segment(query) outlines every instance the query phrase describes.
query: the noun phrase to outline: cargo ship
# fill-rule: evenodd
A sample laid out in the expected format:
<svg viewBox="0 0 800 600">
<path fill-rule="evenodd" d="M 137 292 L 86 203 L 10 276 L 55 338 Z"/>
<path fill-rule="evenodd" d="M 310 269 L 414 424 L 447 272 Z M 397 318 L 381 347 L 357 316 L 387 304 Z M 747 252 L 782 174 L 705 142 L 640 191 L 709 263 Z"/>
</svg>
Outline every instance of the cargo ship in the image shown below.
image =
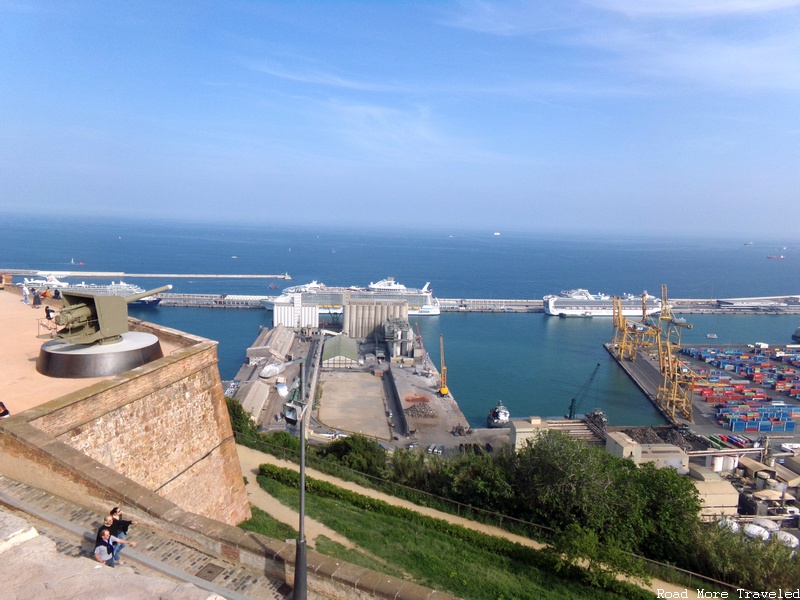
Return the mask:
<svg viewBox="0 0 800 600">
<path fill-rule="evenodd" d="M 282 290 L 280 297 L 273 300 L 263 300 L 262 305 L 271 311 L 274 307 L 274 303 L 283 297 L 298 293 L 302 294 L 302 302 L 312 302 L 318 305 L 320 314 L 342 314 L 345 301 L 345 296 L 354 301 L 379 299 L 386 300 L 399 300 L 408 302 L 408 316 L 434 316 L 440 314 L 439 300 L 435 298 L 428 282 L 421 288 L 409 288 L 398 282 L 392 277 L 388 277 L 377 282 L 372 282 L 366 287 L 356 286 L 344 287 L 328 286 L 315 280 L 310 283 L 288 287 Z"/>
<path fill-rule="evenodd" d="M 549 315 L 563 317 L 613 317 L 613 297 L 602 293 L 594 294 L 583 288 L 566 290 L 557 295 L 548 295 L 543 298 L 544 312 Z M 639 296 L 628 294 L 623 294 L 620 299 L 623 316 L 630 317 L 642 316 L 644 302 L 646 314 L 650 315 L 659 313 L 661 309 L 661 300 L 644 292 Z"/>
<path fill-rule="evenodd" d="M 25 278 L 23 282 L 17 285 L 35 289 L 41 293 L 56 297 L 62 293 L 78 293 L 99 296 L 115 296 L 128 297 L 145 291 L 144 289 L 133 284 L 126 283 L 121 280 L 117 282 L 113 281 L 109 284 L 68 283 L 58 279 L 52 274 L 46 274 L 43 279 L 31 279 Z M 130 306 L 147 306 L 152 307 L 156 306 L 161 302 L 161 298 L 157 296 L 149 296 L 130 302 Z"/>
</svg>

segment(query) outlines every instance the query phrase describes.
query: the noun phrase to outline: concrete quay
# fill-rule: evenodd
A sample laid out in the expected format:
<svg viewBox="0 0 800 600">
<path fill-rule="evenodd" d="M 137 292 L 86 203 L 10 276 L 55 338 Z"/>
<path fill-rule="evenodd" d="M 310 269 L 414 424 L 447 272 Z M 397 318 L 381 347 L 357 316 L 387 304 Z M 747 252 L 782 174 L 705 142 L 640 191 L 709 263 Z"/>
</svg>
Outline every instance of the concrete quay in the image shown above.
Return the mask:
<svg viewBox="0 0 800 600">
<path fill-rule="evenodd" d="M 800 303 L 797 296 L 784 296 L 768 298 L 711 299 L 681 299 L 669 300 L 674 314 L 700 314 L 704 313 L 723 314 L 800 314 Z M 525 299 L 463 299 L 439 298 L 439 308 L 442 313 L 490 312 L 495 313 L 544 313 L 543 300 Z M 263 308 L 262 300 L 275 300 L 275 295 L 194 294 L 162 293 L 157 295 L 162 299 L 161 306 L 168 307 L 206 307 L 229 308 Z"/>
<path fill-rule="evenodd" d="M 663 384 L 663 377 L 660 371 L 658 358 L 644 352 L 639 352 L 635 361 L 622 361 L 617 357 L 611 344 L 604 344 L 604 347 L 637 386 L 659 411 L 670 424 L 689 427 L 692 433 L 704 436 L 724 434 L 731 434 L 730 430 L 717 424 L 716 411 L 714 404 L 704 402 L 696 393 L 693 399 L 693 423 L 677 413 L 674 419 L 659 405 L 657 398 L 658 389 Z M 778 435 L 766 433 L 754 433 L 756 438 L 765 435 L 788 442 L 800 443 L 800 432 L 782 432 Z M 708 366 L 698 362 L 695 366 L 699 368 Z M 686 362 L 694 362 L 687 357 L 681 357 Z M 795 402 L 782 397 L 789 404 Z M 754 437 L 748 431 L 747 437 Z"/>
<path fill-rule="evenodd" d="M 58 271 L 47 271 L 24 269 L 0 269 L 0 273 L 16 276 L 36 276 L 42 273 L 54 274 L 59 277 L 104 277 L 155 278 L 213 279 L 278 279 L 291 280 L 291 276 L 287 273 L 281 274 L 209 274 L 187 273 L 131 273 L 120 271 L 109 272 L 93 271 L 72 271 L 68 270 Z"/>
<path fill-rule="evenodd" d="M 485 448 L 487 443 L 496 449 L 509 440 L 509 429 L 471 429 L 452 393 L 442 397 L 438 392 L 440 376 L 429 360 L 425 365 L 415 365 L 411 359 L 367 365 L 362 369 L 332 370 L 312 369 L 316 383 L 308 396 L 315 398 L 308 429 L 309 440 L 325 443 L 337 435 L 360 434 L 375 440 L 388 450 L 405 447 L 414 442 L 424 448 L 433 444 L 442 445 L 446 453 L 459 451 L 461 444 L 478 444 Z M 285 401 L 277 393 L 274 379 L 259 379 L 262 364 L 243 364 L 226 393 L 236 399 L 256 420 L 263 431 L 284 431 L 287 426 L 281 415 Z M 295 356 L 306 356 L 315 350 L 314 343 L 298 337 L 290 351 Z M 279 375 L 288 383 L 298 374 L 298 364 L 291 364 Z M 255 344 L 263 337 L 264 332 L 260 332 Z M 487 402 L 487 412 L 491 407 Z"/>
</svg>

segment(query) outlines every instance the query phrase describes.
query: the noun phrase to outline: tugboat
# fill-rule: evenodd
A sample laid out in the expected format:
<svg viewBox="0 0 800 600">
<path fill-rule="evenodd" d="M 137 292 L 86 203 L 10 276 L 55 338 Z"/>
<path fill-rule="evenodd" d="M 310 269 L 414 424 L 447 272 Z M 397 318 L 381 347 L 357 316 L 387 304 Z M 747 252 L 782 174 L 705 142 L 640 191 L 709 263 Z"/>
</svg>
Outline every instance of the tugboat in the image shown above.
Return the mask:
<svg viewBox="0 0 800 600">
<path fill-rule="evenodd" d="M 498 401 L 496 407 L 490 410 L 487 416 L 487 426 L 490 428 L 502 428 L 508 425 L 510 414 L 507 408 L 503 405 L 502 401 Z"/>
</svg>

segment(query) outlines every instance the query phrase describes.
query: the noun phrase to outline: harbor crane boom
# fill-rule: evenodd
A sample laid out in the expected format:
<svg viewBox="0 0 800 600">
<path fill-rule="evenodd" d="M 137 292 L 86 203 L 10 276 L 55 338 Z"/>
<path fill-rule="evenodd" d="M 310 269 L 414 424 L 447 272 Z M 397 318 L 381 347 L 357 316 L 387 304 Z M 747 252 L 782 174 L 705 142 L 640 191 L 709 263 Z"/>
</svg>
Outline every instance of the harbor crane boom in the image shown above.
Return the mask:
<svg viewBox="0 0 800 600">
<path fill-rule="evenodd" d="M 440 350 L 441 372 L 441 378 L 439 393 L 442 396 L 446 396 L 449 394 L 449 390 L 447 386 L 447 369 L 445 361 L 443 335 L 444 334 L 440 334 Z"/>
<path fill-rule="evenodd" d="M 600 363 L 597 363 L 596 367 L 589 378 L 571 401 L 566 418 L 571 420 L 575 419 L 578 406 L 588 391 L 600 367 Z"/>
</svg>

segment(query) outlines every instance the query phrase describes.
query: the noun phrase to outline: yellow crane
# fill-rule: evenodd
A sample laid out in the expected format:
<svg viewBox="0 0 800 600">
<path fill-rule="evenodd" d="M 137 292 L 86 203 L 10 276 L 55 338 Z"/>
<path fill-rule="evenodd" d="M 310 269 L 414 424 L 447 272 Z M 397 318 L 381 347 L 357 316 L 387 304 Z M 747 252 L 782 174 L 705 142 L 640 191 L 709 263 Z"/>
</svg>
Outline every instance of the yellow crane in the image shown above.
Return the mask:
<svg viewBox="0 0 800 600">
<path fill-rule="evenodd" d="M 677 412 L 689 421 L 693 423 L 693 397 L 696 383 L 705 378 L 692 370 L 679 356 L 681 345 L 681 334 L 684 329 L 691 329 L 692 325 L 674 317 L 669 303 L 666 284 L 663 284 L 661 310 L 659 317 L 661 335 L 658 340 L 658 350 L 660 367 L 663 377 L 663 381 L 657 392 L 657 400 L 661 407 L 674 420 Z"/>
<path fill-rule="evenodd" d="M 645 348 L 655 346 L 660 333 L 658 326 L 654 324 L 651 318 L 647 315 L 646 292 L 642 294 L 642 314 L 641 321 L 628 320 L 623 314 L 622 302 L 620 296 L 614 296 L 612 301 L 614 333 L 612 342 L 615 354 L 621 360 L 635 361 L 639 350 Z"/>
<path fill-rule="evenodd" d="M 449 394 L 449 390 L 447 386 L 447 368 L 445 362 L 444 347 L 443 334 L 440 334 L 440 353 L 441 371 L 439 395 L 443 396 L 447 396 Z"/>
</svg>

